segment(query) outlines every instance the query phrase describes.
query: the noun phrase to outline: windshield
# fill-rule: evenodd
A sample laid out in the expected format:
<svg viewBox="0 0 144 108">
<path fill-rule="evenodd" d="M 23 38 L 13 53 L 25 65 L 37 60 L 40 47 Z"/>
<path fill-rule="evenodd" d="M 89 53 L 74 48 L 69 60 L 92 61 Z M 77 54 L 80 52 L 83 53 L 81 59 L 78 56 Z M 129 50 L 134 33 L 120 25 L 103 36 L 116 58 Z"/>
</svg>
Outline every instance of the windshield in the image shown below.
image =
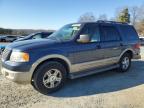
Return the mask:
<svg viewBox="0 0 144 108">
<path fill-rule="evenodd" d="M 74 37 L 78 32 L 81 28 L 81 24 L 71 24 L 67 25 L 63 27 L 59 30 L 54 33 L 47 38 L 53 39 L 57 39 L 63 41 L 67 41 L 73 39 Z"/>
</svg>

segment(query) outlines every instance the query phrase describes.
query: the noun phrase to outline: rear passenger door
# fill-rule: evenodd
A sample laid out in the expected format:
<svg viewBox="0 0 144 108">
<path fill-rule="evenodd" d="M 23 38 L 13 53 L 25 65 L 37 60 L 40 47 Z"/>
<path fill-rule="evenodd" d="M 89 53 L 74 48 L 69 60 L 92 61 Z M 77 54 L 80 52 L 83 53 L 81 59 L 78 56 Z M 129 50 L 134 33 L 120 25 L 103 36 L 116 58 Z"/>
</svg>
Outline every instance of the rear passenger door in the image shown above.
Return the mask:
<svg viewBox="0 0 144 108">
<path fill-rule="evenodd" d="M 104 24 L 100 25 L 100 32 L 101 36 L 100 41 L 101 41 L 100 43 L 101 49 L 103 53 L 103 57 L 105 61 L 107 61 L 108 64 L 113 64 L 117 62 L 118 61 L 118 57 L 120 56 L 122 49 L 121 44 L 121 40 L 119 32 L 116 26 L 107 24 Z"/>
</svg>

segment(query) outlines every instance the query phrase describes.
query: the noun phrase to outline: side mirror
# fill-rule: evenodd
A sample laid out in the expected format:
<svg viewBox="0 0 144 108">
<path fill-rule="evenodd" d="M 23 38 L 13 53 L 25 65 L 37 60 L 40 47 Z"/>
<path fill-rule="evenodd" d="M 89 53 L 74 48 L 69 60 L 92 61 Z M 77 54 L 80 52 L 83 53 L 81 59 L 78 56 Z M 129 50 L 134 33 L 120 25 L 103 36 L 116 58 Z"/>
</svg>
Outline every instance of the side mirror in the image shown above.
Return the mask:
<svg viewBox="0 0 144 108">
<path fill-rule="evenodd" d="M 77 42 L 82 43 L 89 43 L 90 41 L 90 39 L 89 35 L 83 34 L 85 35 L 80 35 L 80 37 L 77 41 Z"/>
</svg>

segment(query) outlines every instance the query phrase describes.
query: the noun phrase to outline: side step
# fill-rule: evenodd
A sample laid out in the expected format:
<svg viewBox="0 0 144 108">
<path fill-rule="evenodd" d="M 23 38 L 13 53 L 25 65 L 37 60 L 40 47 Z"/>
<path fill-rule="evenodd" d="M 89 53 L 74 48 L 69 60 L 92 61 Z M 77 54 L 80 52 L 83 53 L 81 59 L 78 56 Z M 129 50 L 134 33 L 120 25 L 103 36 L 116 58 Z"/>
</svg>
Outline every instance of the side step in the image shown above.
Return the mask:
<svg viewBox="0 0 144 108">
<path fill-rule="evenodd" d="M 99 69 L 91 70 L 87 71 L 83 71 L 74 73 L 70 73 L 69 77 L 70 79 L 74 79 L 86 76 L 98 73 L 110 70 L 114 69 L 119 67 L 119 64 L 115 65 L 114 65 L 107 67 Z"/>
</svg>

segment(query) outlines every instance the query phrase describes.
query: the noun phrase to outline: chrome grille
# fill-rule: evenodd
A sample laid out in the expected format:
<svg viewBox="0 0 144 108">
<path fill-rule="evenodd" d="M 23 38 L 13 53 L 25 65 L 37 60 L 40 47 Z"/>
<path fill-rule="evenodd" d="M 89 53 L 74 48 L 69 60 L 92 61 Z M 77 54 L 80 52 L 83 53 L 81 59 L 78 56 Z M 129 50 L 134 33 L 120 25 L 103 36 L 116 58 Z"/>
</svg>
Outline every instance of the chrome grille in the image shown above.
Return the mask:
<svg viewBox="0 0 144 108">
<path fill-rule="evenodd" d="M 11 50 L 7 49 L 5 49 L 2 54 L 2 59 L 5 61 L 9 59 L 10 58 Z"/>
</svg>

